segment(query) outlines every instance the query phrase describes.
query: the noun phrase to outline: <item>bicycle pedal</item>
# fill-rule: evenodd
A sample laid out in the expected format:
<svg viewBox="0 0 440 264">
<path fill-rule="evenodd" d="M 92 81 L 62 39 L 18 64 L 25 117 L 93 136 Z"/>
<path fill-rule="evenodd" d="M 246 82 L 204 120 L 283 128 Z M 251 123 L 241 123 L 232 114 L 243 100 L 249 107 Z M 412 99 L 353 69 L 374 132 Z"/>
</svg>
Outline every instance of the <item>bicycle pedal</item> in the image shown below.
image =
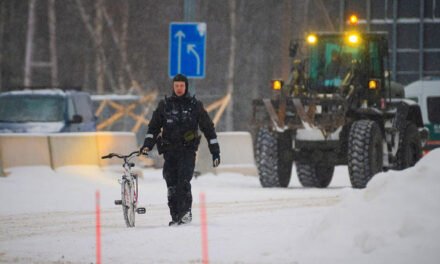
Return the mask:
<svg viewBox="0 0 440 264">
<path fill-rule="evenodd" d="M 115 205 L 121 205 L 122 204 L 122 200 L 116 200 L 114 201 Z"/>
<path fill-rule="evenodd" d="M 137 213 L 140 214 L 145 214 L 146 213 L 146 209 L 143 207 L 138 207 L 136 210 Z"/>
</svg>

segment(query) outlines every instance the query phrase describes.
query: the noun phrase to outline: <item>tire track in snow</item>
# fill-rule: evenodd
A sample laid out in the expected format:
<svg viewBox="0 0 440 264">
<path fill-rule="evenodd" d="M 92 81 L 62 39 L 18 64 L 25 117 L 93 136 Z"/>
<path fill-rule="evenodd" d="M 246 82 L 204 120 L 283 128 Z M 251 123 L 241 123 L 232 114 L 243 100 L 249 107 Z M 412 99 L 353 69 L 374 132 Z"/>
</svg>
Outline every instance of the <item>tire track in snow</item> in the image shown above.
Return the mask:
<svg viewBox="0 0 440 264">
<path fill-rule="evenodd" d="M 39 236 L 47 236 L 59 234 L 80 233 L 87 235 L 93 236 L 95 228 L 95 212 L 73 211 L 67 211 L 65 212 L 52 212 L 6 215 L 0 216 L 0 242 L 5 242 L 12 239 L 18 239 Z M 334 194 L 330 196 L 310 197 L 301 197 L 247 201 L 207 202 L 207 210 L 210 217 L 219 217 L 232 215 L 263 212 L 293 208 L 324 207 L 332 206 L 340 201 L 339 195 Z M 149 228 L 168 227 L 169 215 L 167 204 L 146 205 L 147 213 L 144 215 L 136 215 L 136 228 Z M 115 208 L 101 210 L 101 219 L 103 232 L 109 229 L 115 229 L 122 230 L 126 229 L 121 208 L 116 206 Z M 194 215 L 199 215 L 199 204 L 193 204 L 193 211 Z M 195 222 L 198 222 L 198 218 L 195 218 Z"/>
</svg>

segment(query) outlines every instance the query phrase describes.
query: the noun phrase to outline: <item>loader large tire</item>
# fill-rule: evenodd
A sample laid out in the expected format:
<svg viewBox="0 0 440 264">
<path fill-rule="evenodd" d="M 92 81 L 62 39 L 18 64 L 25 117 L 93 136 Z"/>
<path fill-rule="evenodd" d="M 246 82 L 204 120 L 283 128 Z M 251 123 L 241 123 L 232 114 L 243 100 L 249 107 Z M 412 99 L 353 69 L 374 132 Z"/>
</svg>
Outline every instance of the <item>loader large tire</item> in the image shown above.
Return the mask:
<svg viewBox="0 0 440 264">
<path fill-rule="evenodd" d="M 291 176 L 292 160 L 292 143 L 290 131 L 287 131 L 283 133 L 277 133 L 269 131 L 267 128 L 262 128 L 257 132 L 256 149 L 256 160 L 259 173 L 259 178 L 260 182 L 263 187 L 287 187 L 289 184 Z"/>
<path fill-rule="evenodd" d="M 353 188 L 365 188 L 370 179 L 377 173 L 383 170 L 383 158 L 382 133 L 377 123 L 371 120 L 360 120 L 354 122 L 350 130 L 348 148 L 348 166 L 351 184 Z"/>
<path fill-rule="evenodd" d="M 324 188 L 328 187 L 332 179 L 334 170 L 334 166 L 330 165 L 317 165 L 300 162 L 296 162 L 296 169 L 298 178 L 303 187 L 307 187 Z"/>
<path fill-rule="evenodd" d="M 400 133 L 398 150 L 396 157 L 396 164 L 395 168 L 398 170 L 402 170 L 415 165 L 422 156 L 422 149 L 420 135 L 418 131 L 417 127 L 414 123 L 407 121 L 405 125 Z"/>
</svg>

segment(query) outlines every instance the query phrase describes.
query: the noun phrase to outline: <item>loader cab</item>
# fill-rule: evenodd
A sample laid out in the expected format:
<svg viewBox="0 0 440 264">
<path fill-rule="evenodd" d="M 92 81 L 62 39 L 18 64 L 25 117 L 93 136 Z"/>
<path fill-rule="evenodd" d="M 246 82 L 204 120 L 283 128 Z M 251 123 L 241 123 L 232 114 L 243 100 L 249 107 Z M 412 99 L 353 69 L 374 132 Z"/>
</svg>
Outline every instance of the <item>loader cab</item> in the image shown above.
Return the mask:
<svg viewBox="0 0 440 264">
<path fill-rule="evenodd" d="M 365 88 L 362 97 L 369 99 L 374 99 L 377 95 L 382 94 L 386 83 L 384 73 L 388 66 L 388 57 L 386 33 L 367 33 L 345 32 L 343 33 L 322 33 L 309 35 L 307 38 L 308 54 L 307 64 L 308 76 L 308 88 L 319 93 L 332 93 L 339 92 L 351 85 L 360 86 Z"/>
</svg>

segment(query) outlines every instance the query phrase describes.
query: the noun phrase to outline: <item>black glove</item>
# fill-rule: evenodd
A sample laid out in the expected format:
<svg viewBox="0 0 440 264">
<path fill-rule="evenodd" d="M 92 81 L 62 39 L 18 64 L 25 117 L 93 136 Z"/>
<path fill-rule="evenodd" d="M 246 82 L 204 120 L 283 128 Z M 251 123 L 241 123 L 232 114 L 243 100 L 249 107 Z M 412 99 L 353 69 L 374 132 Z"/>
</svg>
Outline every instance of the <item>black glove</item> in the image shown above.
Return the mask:
<svg viewBox="0 0 440 264">
<path fill-rule="evenodd" d="M 213 143 L 209 142 L 208 147 L 210 152 L 213 153 L 219 153 L 220 151 L 219 144 L 217 143 Z M 215 138 L 214 140 L 216 140 Z"/>
<path fill-rule="evenodd" d="M 213 167 L 215 167 L 219 166 L 220 162 L 220 153 L 213 153 L 212 155 L 213 163 Z"/>
<path fill-rule="evenodd" d="M 143 145 L 140 149 L 140 153 L 145 154 L 153 148 L 155 143 L 153 138 L 147 137 L 149 138 L 145 138 Z"/>
</svg>

